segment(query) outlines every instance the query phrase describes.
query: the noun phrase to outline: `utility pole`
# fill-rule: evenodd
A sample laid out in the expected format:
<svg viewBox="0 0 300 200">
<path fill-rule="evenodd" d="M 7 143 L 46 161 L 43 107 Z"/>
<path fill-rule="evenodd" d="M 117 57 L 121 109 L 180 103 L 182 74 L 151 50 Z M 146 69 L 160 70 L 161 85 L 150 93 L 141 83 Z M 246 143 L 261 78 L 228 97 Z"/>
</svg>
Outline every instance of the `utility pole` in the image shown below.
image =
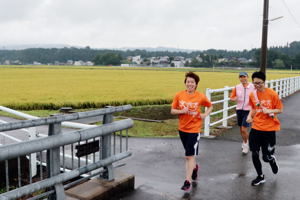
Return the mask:
<svg viewBox="0 0 300 200">
<path fill-rule="evenodd" d="M 269 4 L 269 0 L 264 0 L 263 16 L 263 20 L 262 37 L 261 49 L 260 62 L 261 60 L 260 67 L 260 71 L 264 72 L 264 73 L 266 72 L 267 58 L 267 41 L 268 31 L 268 27 L 269 19 L 268 21 Z"/>
</svg>

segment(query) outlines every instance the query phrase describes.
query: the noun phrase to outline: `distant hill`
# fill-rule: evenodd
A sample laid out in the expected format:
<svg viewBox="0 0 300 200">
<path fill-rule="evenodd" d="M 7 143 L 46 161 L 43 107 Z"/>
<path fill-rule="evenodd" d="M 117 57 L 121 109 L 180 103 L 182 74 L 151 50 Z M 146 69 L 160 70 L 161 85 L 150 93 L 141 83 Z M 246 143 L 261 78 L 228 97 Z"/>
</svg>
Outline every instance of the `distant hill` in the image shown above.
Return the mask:
<svg viewBox="0 0 300 200">
<path fill-rule="evenodd" d="M 32 48 L 47 48 L 45 49 L 53 48 L 68 48 L 72 47 L 81 48 L 83 47 L 77 46 L 73 46 L 65 44 L 28 44 L 12 45 L 1 45 L 0 43 L 0 50 L 22 50 Z"/>
<path fill-rule="evenodd" d="M 151 57 L 158 57 L 167 56 L 171 59 L 175 59 L 175 57 L 194 58 L 201 56 L 203 60 L 206 60 L 205 66 L 212 66 L 213 63 L 217 64 L 217 60 L 221 58 L 227 58 L 231 60 L 238 60 L 238 58 L 243 58 L 255 61 L 257 66 L 260 64 L 260 56 L 259 49 L 255 49 L 239 51 L 210 49 L 206 50 L 193 50 L 174 48 L 162 47 L 150 48 L 146 47 L 138 48 L 127 47 L 116 49 L 100 49 L 90 48 L 89 46 L 83 47 L 76 47 L 64 44 L 34 44 L 30 45 L 16 45 L 0 46 L 0 64 L 6 63 L 19 64 L 30 64 L 37 62 L 42 64 L 65 63 L 69 61 L 93 61 L 97 55 L 102 55 L 108 53 L 119 54 L 124 59 L 130 56 L 135 56 L 140 55 L 142 59 L 148 59 Z M 268 66 L 275 66 L 278 68 L 290 68 L 291 65 L 296 68 L 300 68 L 300 41 L 295 41 L 285 46 L 270 47 L 268 53 Z"/>
<path fill-rule="evenodd" d="M 150 52 L 161 52 L 165 51 L 172 52 L 185 52 L 189 53 L 191 52 L 196 51 L 198 50 L 186 49 L 177 48 L 167 47 L 122 47 L 124 48 L 120 48 L 116 50 L 122 50 L 124 51 L 129 50 L 133 51 L 136 50 L 144 50 Z"/>
</svg>

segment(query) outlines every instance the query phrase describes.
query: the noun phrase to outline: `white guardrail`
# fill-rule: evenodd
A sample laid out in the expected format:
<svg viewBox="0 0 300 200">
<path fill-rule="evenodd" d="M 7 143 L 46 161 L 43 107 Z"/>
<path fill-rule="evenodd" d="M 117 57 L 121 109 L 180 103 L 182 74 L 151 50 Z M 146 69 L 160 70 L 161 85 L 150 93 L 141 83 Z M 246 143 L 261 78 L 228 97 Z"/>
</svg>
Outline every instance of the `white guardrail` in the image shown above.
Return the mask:
<svg viewBox="0 0 300 200">
<path fill-rule="evenodd" d="M 228 120 L 236 116 L 236 114 L 231 114 L 233 115 L 228 116 L 229 110 L 236 108 L 236 105 L 230 106 L 229 105 L 230 97 L 229 99 L 229 95 L 230 91 L 235 87 L 230 87 L 226 86 L 223 88 L 217 89 L 213 89 L 207 88 L 206 90 L 206 94 L 207 98 L 211 101 L 213 105 L 219 104 L 223 104 L 222 109 L 212 112 L 210 115 L 205 118 L 204 127 L 204 137 L 210 137 L 210 129 L 211 127 L 222 123 L 221 127 L 227 128 L 228 126 Z M 280 98 L 283 98 L 288 96 L 296 92 L 300 89 L 300 76 L 296 76 L 298 77 L 294 77 L 278 79 L 274 80 L 266 81 L 266 87 L 268 87 L 274 89 L 278 94 Z M 220 113 L 222 113 L 222 119 L 216 121 L 212 121 L 212 116 L 219 114 Z M 224 97 L 220 100 L 217 100 L 213 101 L 212 99 L 216 94 L 218 95 L 222 95 Z"/>
</svg>

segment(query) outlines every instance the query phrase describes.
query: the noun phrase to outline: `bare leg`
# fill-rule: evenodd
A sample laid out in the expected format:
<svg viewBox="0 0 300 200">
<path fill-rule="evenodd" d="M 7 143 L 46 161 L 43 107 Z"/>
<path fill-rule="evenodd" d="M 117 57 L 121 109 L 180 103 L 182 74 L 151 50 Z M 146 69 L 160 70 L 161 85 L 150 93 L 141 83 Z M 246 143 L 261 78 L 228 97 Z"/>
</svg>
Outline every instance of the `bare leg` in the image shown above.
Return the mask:
<svg viewBox="0 0 300 200">
<path fill-rule="evenodd" d="M 241 126 L 240 128 L 240 132 L 244 143 L 247 143 L 248 141 L 249 136 L 248 132 L 247 127 Z"/>
<path fill-rule="evenodd" d="M 191 183 L 191 178 L 193 170 L 196 166 L 195 156 L 187 156 L 185 157 L 186 159 L 186 180 L 190 181 Z"/>
</svg>

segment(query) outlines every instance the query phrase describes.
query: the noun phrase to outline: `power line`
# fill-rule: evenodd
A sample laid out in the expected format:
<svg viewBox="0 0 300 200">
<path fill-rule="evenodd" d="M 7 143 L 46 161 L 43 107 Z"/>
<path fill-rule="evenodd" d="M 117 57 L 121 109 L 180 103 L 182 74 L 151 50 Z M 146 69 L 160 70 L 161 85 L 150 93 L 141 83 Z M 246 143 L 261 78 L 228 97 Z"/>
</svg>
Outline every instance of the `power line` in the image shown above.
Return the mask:
<svg viewBox="0 0 300 200">
<path fill-rule="evenodd" d="M 281 0 L 289 13 L 291 16 L 293 20 L 300 30 L 300 24 L 297 20 L 296 18 L 291 11 L 288 6 L 286 2 L 284 1 L 286 0 Z"/>
</svg>

